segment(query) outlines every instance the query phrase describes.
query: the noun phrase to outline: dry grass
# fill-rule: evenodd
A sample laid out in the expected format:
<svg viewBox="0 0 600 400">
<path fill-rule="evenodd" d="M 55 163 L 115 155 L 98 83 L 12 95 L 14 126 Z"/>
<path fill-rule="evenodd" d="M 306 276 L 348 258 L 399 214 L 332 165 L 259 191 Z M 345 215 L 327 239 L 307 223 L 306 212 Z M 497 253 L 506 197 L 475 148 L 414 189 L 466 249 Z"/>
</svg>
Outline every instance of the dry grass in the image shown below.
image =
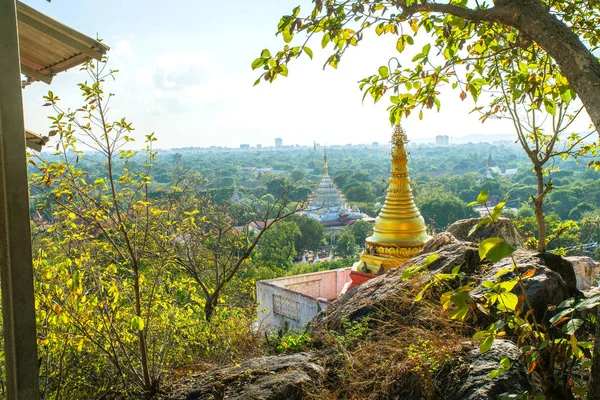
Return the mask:
<svg viewBox="0 0 600 400">
<path fill-rule="evenodd" d="M 465 367 L 461 360 L 460 354 L 464 347 L 463 343 L 470 334 L 465 334 L 463 325 L 449 320 L 447 313 L 435 299 L 439 299 L 439 295 L 435 293 L 428 295 L 420 302 L 413 302 L 422 284 L 415 283 L 407 286 L 399 295 L 386 301 L 369 319 L 369 334 L 349 349 L 344 348 L 334 334 L 322 332 L 319 339 L 324 346 L 336 349 L 325 352 L 325 365 L 328 372 L 324 385 L 312 387 L 307 398 L 317 400 L 342 399 L 437 399 L 445 397 L 441 390 L 447 391 L 457 387 Z"/>
</svg>

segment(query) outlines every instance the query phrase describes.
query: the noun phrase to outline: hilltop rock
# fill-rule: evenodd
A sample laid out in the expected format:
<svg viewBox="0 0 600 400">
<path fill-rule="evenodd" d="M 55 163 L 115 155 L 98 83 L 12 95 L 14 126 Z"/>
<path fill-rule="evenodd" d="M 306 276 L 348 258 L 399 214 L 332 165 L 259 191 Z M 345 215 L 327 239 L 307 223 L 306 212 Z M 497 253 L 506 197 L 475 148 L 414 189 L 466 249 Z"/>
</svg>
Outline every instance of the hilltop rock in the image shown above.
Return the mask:
<svg viewBox="0 0 600 400">
<path fill-rule="evenodd" d="M 518 347 L 513 343 L 507 340 L 496 339 L 488 352 L 481 354 L 478 348 L 473 348 L 468 352 L 467 359 L 470 360 L 468 374 L 465 378 L 458 392 L 453 395 L 448 397 L 449 400 L 460 400 L 464 399 L 477 400 L 499 399 L 512 394 L 520 394 L 526 391 L 531 391 L 531 384 L 528 379 L 528 376 L 522 363 L 518 361 L 520 354 Z M 511 360 L 512 368 L 494 378 L 489 378 L 489 374 L 494 370 L 501 368 L 499 362 L 503 357 L 507 357 Z"/>
<path fill-rule="evenodd" d="M 432 238 L 418 255 L 404 264 L 353 289 L 314 318 L 307 327 L 316 350 L 299 354 L 256 358 L 237 365 L 218 369 L 195 377 L 192 384 L 174 396 L 171 400 L 196 399 L 302 399 L 322 388 L 330 394 L 339 393 L 341 384 L 350 392 L 364 382 L 371 384 L 384 376 L 390 379 L 373 388 L 382 391 L 371 398 L 392 399 L 421 399 L 426 393 L 450 400 L 469 399 L 498 399 L 510 394 L 539 393 L 542 389 L 532 382 L 519 359 L 520 353 L 517 345 L 508 340 L 497 339 L 489 352 L 480 355 L 478 343 L 470 340 L 472 333 L 449 323 L 446 311 L 439 304 L 439 292 L 426 295 L 423 302 L 413 302 L 417 292 L 434 274 L 419 275 L 402 282 L 402 271 L 411 266 L 423 265 L 430 254 L 439 255 L 428 267 L 431 272 L 450 273 L 458 264 L 475 286 L 470 295 L 479 296 L 484 294 L 481 282 L 498 280 L 495 276 L 501 269 L 512 267 L 513 260 L 508 258 L 495 263 L 481 262 L 475 241 L 498 235 L 498 231 L 488 230 L 473 239 L 465 235 L 477 220 L 465 220 L 455 224 L 453 228 Z M 567 259 L 550 253 L 537 253 L 520 249 L 513 254 L 516 264 L 515 270 L 503 275 L 500 279 L 511 279 L 532 269 L 536 270 L 532 276 L 522 281 L 523 287 L 538 322 L 547 322 L 552 315 L 548 310 L 549 305 L 556 305 L 567 298 L 581 296 L 573 265 L 583 265 L 586 280 L 596 273 L 597 265 L 585 264 L 585 260 Z M 369 316 L 367 333 L 351 345 L 336 343 L 331 331 L 344 335 L 349 322 L 361 321 Z M 507 219 L 503 221 L 502 236 L 514 246 L 522 240 Z M 499 369 L 502 356 L 511 359 L 512 368 L 493 379 L 488 377 L 491 371 Z M 425 381 L 414 371 L 429 371 L 438 362 L 432 379 Z M 488 327 L 490 322 L 484 316 L 468 323 L 472 327 Z M 437 349 L 445 349 L 439 359 L 424 344 L 436 342 Z M 517 286 L 512 291 L 521 294 L 521 287 Z M 417 355 L 413 365 L 409 354 Z M 377 379 L 375 372 L 383 374 Z"/>
<path fill-rule="evenodd" d="M 600 272 L 600 264 L 589 257 L 573 256 L 575 257 L 565 257 L 565 260 L 571 263 L 576 274 L 577 288 L 582 291 L 590 289 L 593 285 Z"/>
<path fill-rule="evenodd" d="M 516 268 L 514 272 L 503 275 L 502 280 L 514 279 L 515 274 L 523 274 L 531 269 L 536 269 L 535 275 L 522 281 L 528 301 L 531 306 L 538 322 L 547 321 L 551 316 L 548 312 L 548 306 L 560 304 L 563 300 L 573 297 L 581 296 L 581 292 L 577 289 L 575 273 L 570 262 L 560 256 L 549 253 L 535 253 L 523 250 L 515 253 Z M 502 269 L 511 268 L 513 262 L 509 257 L 492 265 L 490 269 L 486 270 L 481 277 L 481 281 L 494 281 L 496 273 Z M 477 296 L 483 293 L 483 288 L 479 286 L 471 293 Z M 519 296 L 522 290 L 517 286 L 512 291 Z"/>
<path fill-rule="evenodd" d="M 186 386 L 171 396 L 169 400 L 220 400 L 224 399 L 237 400 L 297 400 L 302 399 L 307 387 L 319 384 L 323 377 L 323 368 L 314 362 L 315 355 L 311 353 L 299 353 L 291 355 L 271 356 L 252 359 L 237 365 L 217 369 L 195 377 L 192 385 Z"/>
<path fill-rule="evenodd" d="M 486 227 L 480 227 L 473 235 L 469 236 L 470 231 L 480 220 L 480 218 L 476 218 L 460 220 L 449 226 L 446 232 L 453 235 L 457 240 L 471 242 L 480 241 L 492 237 L 501 237 L 510 245 L 515 248 L 521 247 L 523 244 L 523 239 L 512 223 L 510 219 L 501 217 L 494 225 Z"/>
<path fill-rule="evenodd" d="M 350 321 L 358 321 L 385 307 L 399 296 L 404 296 L 406 289 L 410 282 L 402 282 L 402 271 L 411 266 L 424 264 L 429 253 L 422 253 L 400 266 L 353 289 L 335 302 L 327 309 L 317 315 L 309 324 L 308 330 L 314 334 L 318 331 L 338 330 L 341 325 L 342 319 Z M 456 265 L 464 265 L 463 270 L 473 272 L 479 268 L 478 249 L 469 243 L 461 243 L 449 235 L 442 233 L 431 240 L 425 249 L 430 249 L 438 247 L 435 252 L 439 256 L 429 267 L 431 271 L 449 273 Z M 407 312 L 406 319 L 419 317 Z"/>
</svg>

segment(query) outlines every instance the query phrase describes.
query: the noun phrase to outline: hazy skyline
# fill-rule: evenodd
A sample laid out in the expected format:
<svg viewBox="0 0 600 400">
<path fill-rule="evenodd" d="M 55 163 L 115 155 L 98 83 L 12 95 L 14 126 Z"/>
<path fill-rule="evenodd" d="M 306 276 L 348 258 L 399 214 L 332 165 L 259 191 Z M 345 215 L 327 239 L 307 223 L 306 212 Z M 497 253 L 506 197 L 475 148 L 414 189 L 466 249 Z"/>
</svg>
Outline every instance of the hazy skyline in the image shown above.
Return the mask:
<svg viewBox="0 0 600 400">
<path fill-rule="evenodd" d="M 315 140 L 322 144 L 389 142 L 391 132 L 385 100 L 375 105 L 367 98 L 363 104 L 357 81 L 372 74 L 392 56 L 397 56 L 394 37 L 368 37 L 359 47 L 348 50 L 337 71 L 329 67 L 323 72 L 322 67 L 330 49 L 321 50 L 318 39 L 311 46 L 315 54 L 314 60 L 302 59 L 292 61 L 288 78 L 280 77 L 272 84 L 265 83 L 252 87 L 260 72 L 251 70 L 250 65 L 264 47 L 277 51 L 284 43 L 275 33 L 279 18 L 300 4 L 306 9 L 312 5 L 310 1 L 272 0 L 213 2 L 203 0 L 194 2 L 176 1 L 56 0 L 49 3 L 45 0 L 24 0 L 27 4 L 89 36 L 99 35 L 111 49 L 109 66 L 120 71 L 115 82 L 107 82 L 107 90 L 116 94 L 111 111 L 113 118 L 124 116 L 135 125 L 138 141 L 147 133 L 155 132 L 158 138 L 157 148 L 222 146 L 237 147 L 241 144 L 272 146 L 276 137 L 282 137 L 284 144 L 310 145 Z M 456 91 L 447 91 L 442 98 L 441 112 L 427 111 L 422 122 L 415 115 L 402 122 L 410 138 L 416 141 L 438 135 L 512 134 L 514 129 L 508 121 L 479 122 L 477 115 L 469 115 L 474 103 L 469 100 L 461 102 Z M 56 76 L 50 86 L 38 82 L 24 89 L 25 120 L 27 128 L 42 134 L 47 134 L 50 109 L 41 107 L 43 96 L 49 89 L 62 98 L 65 107 L 78 108 L 80 99 L 77 83 L 88 77 L 75 69 Z M 407 52 L 399 61 L 408 60 L 413 56 Z"/>
</svg>

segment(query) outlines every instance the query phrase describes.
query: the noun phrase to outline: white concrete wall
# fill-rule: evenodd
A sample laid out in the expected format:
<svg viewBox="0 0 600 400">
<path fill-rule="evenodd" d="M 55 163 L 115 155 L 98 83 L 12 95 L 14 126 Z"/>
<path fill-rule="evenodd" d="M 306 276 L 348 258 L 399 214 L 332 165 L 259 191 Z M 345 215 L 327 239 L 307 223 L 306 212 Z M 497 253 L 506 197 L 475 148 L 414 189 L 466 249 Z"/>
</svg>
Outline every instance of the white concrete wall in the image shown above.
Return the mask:
<svg viewBox="0 0 600 400">
<path fill-rule="evenodd" d="M 291 329 L 303 329 L 308 322 L 321 311 L 327 308 L 338 297 L 346 282 L 350 280 L 349 276 L 350 268 L 319 272 L 261 281 L 257 282 L 258 322 L 258 330 L 267 331 L 277 329 L 285 324 Z"/>
<path fill-rule="evenodd" d="M 325 271 L 279 278 L 264 281 L 277 286 L 293 290 L 315 298 L 323 298 L 332 301 L 338 298 L 341 291 L 346 282 L 350 281 L 350 267 L 340 269 Z M 314 287 L 318 285 L 318 290 Z"/>
</svg>

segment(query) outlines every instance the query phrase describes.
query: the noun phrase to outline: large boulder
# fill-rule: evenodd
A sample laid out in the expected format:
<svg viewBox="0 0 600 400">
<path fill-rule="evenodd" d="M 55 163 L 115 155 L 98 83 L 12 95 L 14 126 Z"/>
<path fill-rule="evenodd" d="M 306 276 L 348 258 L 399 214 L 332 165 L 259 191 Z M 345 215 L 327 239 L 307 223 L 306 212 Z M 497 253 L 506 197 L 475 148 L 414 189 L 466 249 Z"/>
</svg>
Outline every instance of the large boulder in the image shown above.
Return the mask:
<svg viewBox="0 0 600 400">
<path fill-rule="evenodd" d="M 501 237 L 510 245 L 515 248 L 523 246 L 523 239 L 512 223 L 510 219 L 501 217 L 497 220 L 495 224 L 485 227 L 479 227 L 470 237 L 469 234 L 470 230 L 480 221 L 480 218 L 464 219 L 456 222 L 449 226 L 446 232 L 451 234 L 457 239 L 461 241 L 480 241 L 492 237 Z"/>
<path fill-rule="evenodd" d="M 202 400 L 206 399 L 217 400 L 227 399 L 232 400 L 298 400 L 303 398 L 307 388 L 319 385 L 323 378 L 323 368 L 314 362 L 315 355 L 311 353 L 298 353 L 296 354 L 255 358 L 236 365 L 220 368 L 195 377 L 191 383 L 182 385 L 178 392 L 172 394 L 169 400 Z"/>
<path fill-rule="evenodd" d="M 575 257 L 565 257 L 566 260 L 571 263 L 575 272 L 577 283 L 577 288 L 582 291 L 590 289 L 593 285 L 600 272 L 600 264 L 589 257 L 573 256 Z"/>
<path fill-rule="evenodd" d="M 577 289 L 575 273 L 570 263 L 560 256 L 549 253 L 534 253 L 529 251 L 521 250 L 513 254 L 516 265 L 514 272 L 503 275 L 500 280 L 506 280 L 513 279 L 517 274 L 521 275 L 530 270 L 535 269 L 534 275 L 522 281 L 527 299 L 524 309 L 527 310 L 530 305 L 538 322 L 547 321 L 551 316 L 548 312 L 548 306 L 557 305 L 568 298 L 582 296 L 581 292 Z M 511 268 L 513 262 L 511 258 L 505 258 L 487 268 L 480 278 L 480 282 L 497 280 L 496 275 L 500 270 Z M 478 285 L 471 293 L 476 296 L 481 295 L 485 289 Z M 522 292 L 518 285 L 512 291 L 519 296 Z"/>
<path fill-rule="evenodd" d="M 398 267 L 368 281 L 350 291 L 325 310 L 317 315 L 309 324 L 308 330 L 314 334 L 318 331 L 338 330 L 342 324 L 342 320 L 359 321 L 392 303 L 399 297 L 405 297 L 407 289 L 411 282 L 402 282 L 402 271 L 411 266 L 424 264 L 426 259 L 431 253 L 422 253 Z M 462 243 L 444 234 L 440 234 L 431 240 L 433 244 L 428 244 L 427 249 L 436 248 L 437 258 L 429 267 L 431 271 L 449 273 L 456 265 L 464 265 L 463 270 L 473 273 L 479 266 L 478 249 L 469 243 Z M 419 317 L 408 313 L 406 319 Z"/>
<path fill-rule="evenodd" d="M 531 386 L 523 364 L 519 362 L 520 350 L 512 341 L 496 339 L 490 350 L 485 353 L 481 354 L 478 347 L 471 349 L 466 357 L 469 362 L 468 372 L 457 392 L 447 398 L 451 400 L 460 400 L 464 399 L 475 400 L 491 400 L 500 399 L 505 396 L 521 394 L 528 390 L 531 394 Z M 508 357 L 513 367 L 494 378 L 490 378 L 488 374 L 497 369 L 502 369 L 498 362 L 504 357 Z"/>
</svg>

